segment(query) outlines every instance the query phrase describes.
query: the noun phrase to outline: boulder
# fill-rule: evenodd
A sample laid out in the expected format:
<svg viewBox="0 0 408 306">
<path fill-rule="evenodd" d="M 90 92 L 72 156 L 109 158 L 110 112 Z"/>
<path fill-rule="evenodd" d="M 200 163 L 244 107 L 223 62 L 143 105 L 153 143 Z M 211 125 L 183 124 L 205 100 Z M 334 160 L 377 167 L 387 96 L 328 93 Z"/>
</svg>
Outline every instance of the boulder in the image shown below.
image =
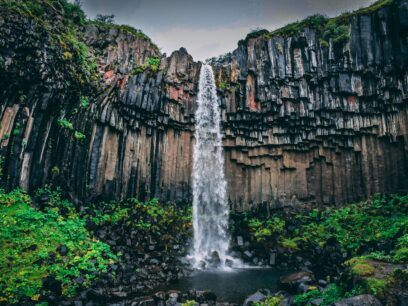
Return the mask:
<svg viewBox="0 0 408 306">
<path fill-rule="evenodd" d="M 243 304 L 243 306 L 250 306 L 263 300 L 268 297 L 259 291 L 257 291 L 257 292 L 253 294 L 246 298 Z"/>
<path fill-rule="evenodd" d="M 333 304 L 336 306 L 382 306 L 381 302 L 375 297 L 371 295 L 365 294 L 367 295 L 359 295 L 354 297 L 341 300 Z"/>
<path fill-rule="evenodd" d="M 311 284 L 314 280 L 314 276 L 312 272 L 306 271 L 299 271 L 301 272 L 297 272 L 282 276 L 280 279 L 279 284 L 282 289 L 292 293 L 296 293 L 300 291 L 300 286 L 304 287 L 304 285 L 306 285 Z"/>
</svg>

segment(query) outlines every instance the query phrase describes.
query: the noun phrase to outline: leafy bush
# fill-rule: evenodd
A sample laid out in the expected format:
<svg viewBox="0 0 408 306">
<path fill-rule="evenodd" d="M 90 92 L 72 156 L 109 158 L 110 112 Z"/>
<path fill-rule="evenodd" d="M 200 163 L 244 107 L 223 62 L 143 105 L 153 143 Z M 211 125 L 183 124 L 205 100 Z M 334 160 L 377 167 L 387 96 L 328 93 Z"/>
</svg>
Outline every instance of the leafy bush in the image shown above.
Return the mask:
<svg viewBox="0 0 408 306">
<path fill-rule="evenodd" d="M 294 305 L 298 306 L 302 306 L 307 304 L 310 300 L 318 298 L 321 298 L 322 296 L 321 292 L 319 290 L 315 289 L 307 292 L 300 295 L 295 296 L 294 301 Z"/>
<path fill-rule="evenodd" d="M 252 305 L 256 306 L 278 306 L 282 305 L 282 300 L 285 298 L 281 295 L 277 296 L 269 296 L 264 300 L 260 302 L 257 302 Z"/>
<path fill-rule="evenodd" d="M 85 96 L 81 96 L 80 99 L 80 104 L 82 108 L 88 108 L 90 104 L 89 99 L 89 98 Z"/>
<path fill-rule="evenodd" d="M 146 202 L 141 202 L 135 199 L 128 199 L 120 202 L 97 203 L 99 205 L 89 204 L 89 208 L 90 212 L 84 214 L 84 218 L 97 225 L 117 225 L 122 224 L 141 232 L 157 238 L 158 241 L 162 241 L 165 248 L 170 248 L 171 244 L 167 242 L 171 240 L 173 237 L 180 236 L 186 239 L 190 237 L 190 233 L 192 217 L 191 207 L 179 207 L 174 204 L 170 204 L 162 205 L 156 198 Z"/>
<path fill-rule="evenodd" d="M 385 260 L 397 262 L 406 262 L 408 245 L 406 237 L 408 233 L 408 196 L 394 196 L 378 195 L 371 200 L 338 208 L 315 209 L 309 212 L 301 213 L 289 211 L 278 217 L 276 216 L 269 219 L 262 219 L 258 214 L 255 218 L 255 212 L 243 214 L 231 214 L 235 224 L 232 228 L 247 229 L 255 241 L 266 250 L 273 248 L 281 247 L 295 251 L 309 250 L 318 245 L 322 248 L 330 241 L 339 245 L 342 251 L 348 253 L 350 257 L 360 255 L 363 251 L 368 254 L 374 252 L 372 256 L 380 256 Z M 390 252 L 378 253 L 379 245 L 391 242 L 394 247 Z M 290 225 L 293 230 L 288 230 Z"/>
<path fill-rule="evenodd" d="M 256 218 L 250 219 L 248 225 L 250 230 L 253 234 L 257 242 L 265 242 L 269 239 L 283 232 L 285 226 L 285 222 L 279 218 L 274 217 L 270 220 L 262 221 Z"/>
<path fill-rule="evenodd" d="M 134 67 L 131 73 L 132 75 L 136 75 L 144 72 L 145 71 L 150 71 L 153 73 L 157 73 L 159 70 L 161 59 L 157 57 L 148 57 L 145 64 L 141 66 L 138 66 Z"/>
<path fill-rule="evenodd" d="M 299 306 L 310 305 L 310 301 L 314 299 L 322 298 L 322 302 L 320 305 L 324 306 L 325 305 L 331 305 L 341 299 L 349 295 L 349 293 L 345 291 L 336 284 L 329 284 L 324 290 L 320 291 L 317 289 L 313 289 L 303 294 L 296 295 L 294 299 L 294 305 Z"/>
<path fill-rule="evenodd" d="M 56 285 L 53 290 L 59 291 L 62 296 L 69 297 L 74 295 L 79 285 L 78 279 L 82 278 L 82 286 L 88 287 L 100 272 L 106 272 L 109 264 L 113 263 L 116 257 L 110 250 L 109 246 L 92 238 L 85 228 L 84 221 L 80 219 L 72 208 L 72 204 L 65 203 L 57 196 L 52 197 L 51 201 L 58 201 L 58 203 L 51 203 L 50 206 L 70 207 L 66 216 L 61 215 L 59 209 L 49 207 L 41 211 L 31 207 L 31 200 L 29 196 L 19 190 L 8 193 L 0 192 L 0 244 L 2 252 L 0 254 L 0 301 L 8 303 L 18 303 L 26 300 L 37 301 L 49 294 L 49 288 L 44 287 L 45 279 L 52 280 Z M 61 247 L 66 248 L 66 252 L 59 251 Z"/>
<path fill-rule="evenodd" d="M 187 301 L 181 304 L 181 306 L 193 306 L 198 305 L 200 304 L 193 300 L 187 300 Z"/>
<path fill-rule="evenodd" d="M 73 130 L 73 124 L 69 121 L 67 119 L 61 118 L 63 119 L 59 119 L 57 122 L 59 126 L 65 129 L 72 130 Z"/>
<path fill-rule="evenodd" d="M 86 137 L 87 136 L 82 133 L 78 131 L 75 131 L 74 136 L 75 139 L 81 141 L 85 139 Z"/>
<path fill-rule="evenodd" d="M 395 262 L 408 262 L 408 233 L 406 233 L 406 234 L 398 239 L 397 246 L 395 250 L 393 251 L 393 255 L 392 260 Z"/>
</svg>

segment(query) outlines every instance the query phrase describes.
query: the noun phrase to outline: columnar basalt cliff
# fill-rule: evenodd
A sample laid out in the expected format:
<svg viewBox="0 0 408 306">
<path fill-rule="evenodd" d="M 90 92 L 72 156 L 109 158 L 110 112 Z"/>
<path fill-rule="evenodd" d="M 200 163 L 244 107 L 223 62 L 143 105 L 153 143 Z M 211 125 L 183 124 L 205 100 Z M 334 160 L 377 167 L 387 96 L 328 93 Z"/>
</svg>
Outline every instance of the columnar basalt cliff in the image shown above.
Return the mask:
<svg viewBox="0 0 408 306">
<path fill-rule="evenodd" d="M 408 73 L 408 1 L 394 1 L 391 5 L 350 15 L 342 26 L 346 31 L 340 39 L 329 31 L 315 26 L 302 27 L 293 33 L 281 32 L 274 33 L 262 32 L 249 35 L 232 54 L 212 60 L 222 106 L 225 156 L 229 199 L 233 208 L 240 210 L 265 202 L 274 206 L 305 203 L 321 205 L 347 202 L 367 197 L 377 192 L 395 192 L 408 189 Z M 201 63 L 194 61 L 184 48 L 167 57 L 143 34 L 127 27 L 80 22 L 71 17 L 76 36 L 66 26 L 66 8 L 55 5 L 43 18 L 52 23 L 53 31 L 47 31 L 43 21 L 10 8 L 0 14 L 0 71 L 2 184 L 7 188 L 19 186 L 31 192 L 48 183 L 61 186 L 77 201 L 135 196 L 142 199 L 156 197 L 169 200 L 191 200 L 191 173 L 197 88 Z"/>
<path fill-rule="evenodd" d="M 407 170 L 408 129 L 407 110 L 408 1 L 401 1 L 372 12 L 367 9 L 347 17 L 347 24 L 343 20 L 347 15 L 328 21 L 339 29 L 343 22 L 344 37 L 329 37 L 327 29 L 302 28 L 298 33 L 285 37 L 285 29 L 272 33 L 259 32 L 249 35 L 233 53 L 212 62 L 216 67 L 219 85 L 222 89 L 222 103 L 224 107 L 224 125 L 228 183 L 230 200 L 238 210 L 262 202 L 284 205 L 302 202 L 322 204 L 343 203 L 365 198 L 377 192 L 394 192 L 408 189 Z M 308 21 L 318 20 L 320 16 L 313 16 Z"/>
<path fill-rule="evenodd" d="M 191 194 L 190 186 L 191 176 L 193 119 L 195 108 L 195 99 L 200 67 L 184 49 L 175 52 L 168 58 L 162 56 L 155 45 L 144 35 L 126 27 L 100 24 L 88 24 L 78 27 L 78 38 L 72 38 L 64 32 L 62 18 L 64 11 L 57 6 L 56 16 L 48 16 L 59 36 L 56 43 L 54 33 L 47 33 L 38 21 L 23 14 L 17 14 L 12 10 L 1 15 L 0 25 L 2 71 L 1 76 L 1 122 L 3 182 L 7 188 L 21 187 L 32 192 L 41 186 L 51 183 L 62 186 L 76 200 L 136 197 L 143 199 L 155 196 L 170 200 L 189 199 Z M 83 61 L 91 61 L 91 77 L 82 81 L 83 63 L 77 64 L 78 47 L 69 45 L 71 39 L 88 53 Z M 66 65 L 81 66 L 70 76 L 66 70 Z M 150 67 L 147 63 L 151 59 L 158 61 L 157 67 Z M 85 101 L 85 105 L 81 105 L 81 99 Z"/>
</svg>

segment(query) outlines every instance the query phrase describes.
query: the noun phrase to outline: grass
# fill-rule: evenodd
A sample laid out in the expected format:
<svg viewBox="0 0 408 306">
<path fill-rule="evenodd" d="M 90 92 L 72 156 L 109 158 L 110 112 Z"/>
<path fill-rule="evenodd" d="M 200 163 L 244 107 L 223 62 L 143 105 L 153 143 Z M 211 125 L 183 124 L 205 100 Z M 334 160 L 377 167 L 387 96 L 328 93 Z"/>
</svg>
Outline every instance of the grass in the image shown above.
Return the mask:
<svg viewBox="0 0 408 306">
<path fill-rule="evenodd" d="M 2 252 L 0 254 L 0 302 L 11 303 L 23 303 L 29 300 L 33 302 L 39 301 L 50 293 L 50 289 L 45 286 L 46 280 L 51 280 L 56 286 L 57 294 L 67 297 L 75 295 L 76 291 L 80 286 L 87 287 L 97 278 L 98 273 L 106 272 L 109 264 L 113 263 L 117 258 L 110 250 L 109 246 L 93 238 L 85 227 L 85 221 L 79 218 L 71 204 L 55 194 L 51 201 L 61 208 L 49 207 L 42 211 L 33 208 L 30 197 L 19 189 L 9 193 L 0 192 L 0 244 Z M 59 251 L 62 247 L 66 248 L 66 254 Z M 82 279 L 81 285 L 77 280 Z M 64 209 L 65 213 L 61 213 Z"/>
</svg>

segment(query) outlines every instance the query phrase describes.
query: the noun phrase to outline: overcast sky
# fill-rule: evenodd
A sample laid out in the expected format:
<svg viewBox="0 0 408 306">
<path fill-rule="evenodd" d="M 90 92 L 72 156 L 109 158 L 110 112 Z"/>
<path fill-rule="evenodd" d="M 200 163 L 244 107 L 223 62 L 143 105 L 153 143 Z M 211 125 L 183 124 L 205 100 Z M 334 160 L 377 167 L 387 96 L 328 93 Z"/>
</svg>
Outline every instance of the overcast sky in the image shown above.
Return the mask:
<svg viewBox="0 0 408 306">
<path fill-rule="evenodd" d="M 345 11 L 353 10 L 367 5 L 373 2 L 372 0 L 82 0 L 82 5 L 89 18 L 93 18 L 98 14 L 115 14 L 116 23 L 130 25 L 143 31 L 168 55 L 173 51 L 183 46 L 192 54 L 195 60 L 202 60 L 229 52 L 236 48 L 238 40 L 245 38 L 246 34 L 255 28 L 265 28 L 269 30 L 273 30 L 286 24 L 316 13 L 320 13 L 333 16 Z"/>
</svg>

